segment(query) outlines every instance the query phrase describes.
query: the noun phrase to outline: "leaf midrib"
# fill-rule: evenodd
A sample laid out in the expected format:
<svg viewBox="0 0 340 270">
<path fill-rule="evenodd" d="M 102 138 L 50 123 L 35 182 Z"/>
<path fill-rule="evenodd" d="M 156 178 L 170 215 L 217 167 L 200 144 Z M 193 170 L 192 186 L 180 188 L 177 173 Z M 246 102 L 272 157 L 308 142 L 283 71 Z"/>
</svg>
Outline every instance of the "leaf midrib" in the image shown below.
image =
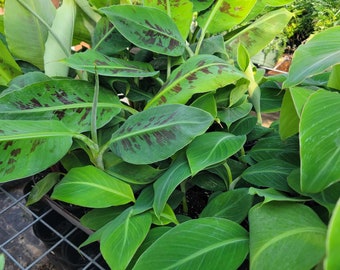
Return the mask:
<svg viewBox="0 0 340 270">
<path fill-rule="evenodd" d="M 168 270 L 175 269 L 179 266 L 187 262 L 203 255 L 215 249 L 232 244 L 234 244 L 240 242 L 247 242 L 248 240 L 248 238 L 244 238 L 238 237 L 236 238 L 228 239 L 224 241 L 218 242 L 220 243 L 215 243 L 204 248 L 180 260 L 176 261 L 177 262 L 173 264 L 164 269 L 164 270 Z"/>
<path fill-rule="evenodd" d="M 255 264 L 256 259 L 269 247 L 277 242 L 281 241 L 282 239 L 287 238 L 294 235 L 298 235 L 304 233 L 325 234 L 325 230 L 315 227 L 303 227 L 301 228 L 295 229 L 282 233 L 277 236 L 272 238 L 265 243 L 255 254 L 254 256 L 251 256 L 251 264 Z"/>
<path fill-rule="evenodd" d="M 85 103 L 79 103 L 63 105 L 56 106 L 42 107 L 37 107 L 33 109 L 28 109 L 22 110 L 22 109 L 7 111 L 0 111 L 0 114 L 4 113 L 9 114 L 24 114 L 28 113 L 29 114 L 33 112 L 43 112 L 50 111 L 63 110 L 72 109 L 87 108 L 91 108 L 93 107 L 93 103 L 87 102 Z M 98 108 L 121 108 L 121 104 L 109 103 L 105 103 L 99 102 L 97 105 Z"/>
<path fill-rule="evenodd" d="M 118 196 L 132 200 L 132 198 L 125 194 L 117 191 L 117 187 L 113 188 L 108 187 L 101 185 L 99 185 L 95 183 L 84 182 L 78 181 L 74 181 L 67 183 L 63 183 L 61 184 L 65 186 L 70 185 L 74 185 L 78 187 L 83 186 L 95 187 L 96 188 L 100 190 L 106 191 L 112 194 L 114 194 Z"/>
</svg>

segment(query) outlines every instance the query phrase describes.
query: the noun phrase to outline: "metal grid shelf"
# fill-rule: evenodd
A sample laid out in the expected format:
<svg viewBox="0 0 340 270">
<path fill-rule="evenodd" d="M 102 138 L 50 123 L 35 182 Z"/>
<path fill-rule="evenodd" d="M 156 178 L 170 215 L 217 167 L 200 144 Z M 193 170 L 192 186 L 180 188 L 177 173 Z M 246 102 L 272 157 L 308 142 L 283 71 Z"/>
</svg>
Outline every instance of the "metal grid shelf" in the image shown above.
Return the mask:
<svg viewBox="0 0 340 270">
<path fill-rule="evenodd" d="M 55 208 L 49 205 L 43 213 L 37 214 L 29 208 L 25 206 L 27 194 L 23 194 L 24 183 L 20 183 L 16 185 L 10 184 L 4 184 L 0 186 L 0 253 L 4 254 L 6 259 L 5 270 L 41 270 L 77 269 L 90 270 L 104 270 L 109 269 L 105 262 L 101 256 L 98 243 L 92 244 L 81 249 L 78 248 L 79 244 L 86 239 L 87 234 L 83 232 L 82 228 L 71 223 L 65 219 L 69 226 L 67 231 L 61 233 L 60 229 L 52 226 L 45 221 L 48 216 L 60 216 Z M 46 244 L 39 239 L 34 232 L 38 225 L 50 229 L 47 231 L 57 237 L 53 243 Z"/>
</svg>

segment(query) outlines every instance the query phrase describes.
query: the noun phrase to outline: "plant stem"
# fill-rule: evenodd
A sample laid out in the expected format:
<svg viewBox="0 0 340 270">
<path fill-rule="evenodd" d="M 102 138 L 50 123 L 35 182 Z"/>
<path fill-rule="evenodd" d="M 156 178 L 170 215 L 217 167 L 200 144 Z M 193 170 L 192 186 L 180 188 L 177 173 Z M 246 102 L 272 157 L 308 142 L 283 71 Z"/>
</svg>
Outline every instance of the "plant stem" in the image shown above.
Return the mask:
<svg viewBox="0 0 340 270">
<path fill-rule="evenodd" d="M 190 57 L 194 56 L 194 53 L 191 48 L 190 49 L 189 43 L 187 43 L 185 49 L 186 47 L 186 50 L 188 53 Z"/>
<path fill-rule="evenodd" d="M 226 161 L 223 165 L 225 168 L 227 172 L 228 178 L 228 183 L 224 178 L 224 182 L 226 186 L 227 191 L 229 188 L 229 187 L 233 181 L 232 173 L 230 168 L 228 164 L 227 163 Z"/>
<path fill-rule="evenodd" d="M 234 190 L 237 183 L 241 180 L 241 176 L 238 176 L 238 177 L 234 179 L 234 181 L 230 184 L 229 189 L 230 190 Z"/>
<path fill-rule="evenodd" d="M 168 80 L 171 74 L 171 58 L 169 55 L 167 58 L 167 80 Z"/>
<path fill-rule="evenodd" d="M 99 77 L 95 66 L 95 83 L 93 101 L 92 111 L 91 120 L 91 137 L 94 143 L 98 144 L 97 125 L 97 109 L 98 105 L 99 87 Z"/>
<path fill-rule="evenodd" d="M 184 182 L 180 183 L 180 188 L 181 190 L 184 194 L 182 202 L 183 210 L 184 213 L 187 214 L 188 214 L 188 206 L 186 198 L 186 181 L 182 181 Z"/>
<path fill-rule="evenodd" d="M 195 54 L 196 55 L 198 55 L 205 37 L 205 35 L 209 26 L 220 6 L 222 1 L 224 0 L 218 0 L 213 8 L 212 7 L 211 13 L 201 31 L 201 33 L 196 47 Z"/>
</svg>

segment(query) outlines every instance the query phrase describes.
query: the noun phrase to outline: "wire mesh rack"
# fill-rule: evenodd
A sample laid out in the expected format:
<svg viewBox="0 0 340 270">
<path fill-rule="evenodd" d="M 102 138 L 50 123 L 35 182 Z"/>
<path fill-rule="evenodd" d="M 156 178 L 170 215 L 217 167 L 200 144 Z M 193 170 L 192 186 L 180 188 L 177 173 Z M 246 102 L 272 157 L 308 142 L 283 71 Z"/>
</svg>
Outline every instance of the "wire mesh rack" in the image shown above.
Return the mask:
<svg viewBox="0 0 340 270">
<path fill-rule="evenodd" d="M 23 190 L 27 183 L 18 182 L 20 183 L 1 184 L 0 189 L 0 253 L 5 254 L 5 270 L 30 270 L 46 270 L 73 269 L 104 270 L 109 269 L 102 257 L 100 252 L 98 243 L 93 243 L 82 248 L 78 246 L 87 238 L 88 234 L 77 222 L 73 222 L 60 213 L 57 207 L 45 202 L 42 210 L 37 211 L 26 206 L 26 200 L 28 196 Z M 49 222 L 50 218 L 57 219 L 54 223 Z M 48 235 L 48 241 L 43 237 Z M 42 236 L 40 231 L 44 231 L 44 235 Z"/>
</svg>

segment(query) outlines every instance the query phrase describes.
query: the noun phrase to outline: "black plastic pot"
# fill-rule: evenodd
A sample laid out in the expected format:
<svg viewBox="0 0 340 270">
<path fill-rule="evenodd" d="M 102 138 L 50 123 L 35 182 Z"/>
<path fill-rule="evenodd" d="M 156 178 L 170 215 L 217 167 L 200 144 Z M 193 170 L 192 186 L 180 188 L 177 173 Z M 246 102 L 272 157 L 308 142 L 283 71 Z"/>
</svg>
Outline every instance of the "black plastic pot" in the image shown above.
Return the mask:
<svg viewBox="0 0 340 270">
<path fill-rule="evenodd" d="M 75 269 L 73 270 L 82 269 L 88 264 L 89 264 L 89 260 L 84 257 L 79 251 L 70 245 L 66 242 L 63 242 L 60 249 L 60 253 L 61 259 L 63 264 L 70 269 Z M 77 247 L 85 241 L 89 236 L 78 228 L 68 239 L 71 243 Z M 95 258 L 100 252 L 99 243 L 95 242 L 88 245 L 79 249 L 91 258 Z M 103 258 L 100 258 L 96 261 L 105 269 L 109 269 Z M 93 270 L 98 269 L 95 265 L 85 269 Z"/>
<path fill-rule="evenodd" d="M 74 226 L 62 216 L 56 212 L 52 211 L 42 218 L 42 220 L 52 227 L 52 228 L 63 236 L 67 234 Z M 60 240 L 60 237 L 52 230 L 46 226 L 43 222 L 39 221 L 33 224 L 33 230 L 36 236 L 48 247 L 52 246 L 53 245 Z"/>
</svg>

